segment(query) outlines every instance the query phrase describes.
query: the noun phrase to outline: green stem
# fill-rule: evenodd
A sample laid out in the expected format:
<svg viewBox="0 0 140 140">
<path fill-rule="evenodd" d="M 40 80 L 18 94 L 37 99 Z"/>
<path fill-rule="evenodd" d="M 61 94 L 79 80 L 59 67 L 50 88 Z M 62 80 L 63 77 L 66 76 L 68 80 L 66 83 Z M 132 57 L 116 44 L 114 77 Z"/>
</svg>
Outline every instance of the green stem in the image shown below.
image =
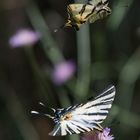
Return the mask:
<svg viewBox="0 0 140 140">
<path fill-rule="evenodd" d="M 26 48 L 25 46 L 25 53 L 27 57 L 29 62 L 32 69 L 33 74 L 37 83 L 37 85 L 39 88 L 41 92 L 44 96 L 45 97 L 48 99 L 49 99 L 48 102 L 49 103 L 51 104 L 54 98 L 52 93 L 47 86 L 48 84 L 40 69 L 37 63 L 34 55 L 33 48 L 31 46 L 27 46 Z"/>
<path fill-rule="evenodd" d="M 90 66 L 91 68 L 90 60 L 91 62 L 90 57 L 90 40 L 89 25 L 84 25 L 79 29 L 81 30 L 77 32 L 77 45 L 78 51 L 77 49 L 78 55 L 78 76 L 76 88 L 76 93 L 79 97 L 83 97 L 82 98 L 86 96 L 89 90 L 90 78 Z"/>
<path fill-rule="evenodd" d="M 32 124 L 29 120 L 27 116 L 27 114 L 30 114 L 30 110 L 29 110 L 25 112 L 21 103 L 16 95 L 16 94 L 11 87 L 7 81 L 8 81 L 7 75 L 4 70 L 4 69 L 1 68 L 1 65 L 0 67 L 0 78 L 1 76 L 0 83 L 0 98 L 1 98 L 5 101 L 6 105 L 6 107 L 12 117 L 12 118 L 14 121 L 21 135 L 24 140 L 40 140 L 39 136 L 34 128 Z M 8 116 L 8 119 L 10 119 L 10 116 Z M 14 130 L 14 127 L 13 128 Z"/>
<path fill-rule="evenodd" d="M 126 124 L 135 128 L 139 129 L 140 127 L 140 118 L 139 120 L 140 116 L 134 113 L 135 112 L 130 112 L 124 109 L 123 109 L 116 105 L 113 105 L 112 109 L 111 110 L 110 114 L 115 117 L 118 116 L 118 119 L 125 124 Z M 121 124 L 122 126 L 124 125 L 122 124 Z"/>
<path fill-rule="evenodd" d="M 110 16 L 107 24 L 109 28 L 113 30 L 117 30 L 121 23 L 124 18 L 124 17 L 127 13 L 131 7 L 131 5 L 133 1 L 134 0 L 126 0 L 128 1 L 124 0 L 117 0 L 119 1 L 115 1 L 114 4 L 113 9 L 112 7 L 113 11 L 112 9 L 112 14 Z M 128 6 L 126 8 L 126 5 L 130 5 Z"/>
<path fill-rule="evenodd" d="M 134 92 L 132 91 L 134 91 L 135 83 L 139 77 L 140 75 L 140 48 L 138 48 L 132 56 L 125 65 L 120 74 L 119 79 L 119 92 L 121 96 L 120 101 L 119 99 L 120 103 L 120 106 L 124 108 L 129 110 L 131 106 L 132 100 L 133 98 L 132 97 Z M 125 103 L 124 101 L 125 98 Z"/>
<path fill-rule="evenodd" d="M 53 38 L 52 37 L 48 27 L 43 18 L 41 15 L 41 14 L 38 8 L 33 1 L 30 3 L 28 3 L 28 6 L 26 8 L 27 13 L 32 24 L 35 29 L 40 32 L 42 36 L 41 35 L 41 40 L 42 46 L 47 57 L 49 57 L 52 63 L 55 64 L 60 62 L 64 59 L 62 54 Z"/>
<path fill-rule="evenodd" d="M 64 61 L 63 55 L 62 54 L 59 49 L 59 48 L 54 40 L 51 35 L 49 31 L 49 29 L 42 16 L 38 8 L 34 2 L 30 2 L 32 3 L 29 3 L 26 9 L 27 13 L 34 28 L 41 33 L 42 36 L 41 37 L 42 46 L 46 55 L 47 58 L 49 58 L 53 65 L 54 65 L 62 61 Z M 68 85 L 66 86 L 69 88 L 74 92 L 73 87 L 71 87 Z"/>
</svg>

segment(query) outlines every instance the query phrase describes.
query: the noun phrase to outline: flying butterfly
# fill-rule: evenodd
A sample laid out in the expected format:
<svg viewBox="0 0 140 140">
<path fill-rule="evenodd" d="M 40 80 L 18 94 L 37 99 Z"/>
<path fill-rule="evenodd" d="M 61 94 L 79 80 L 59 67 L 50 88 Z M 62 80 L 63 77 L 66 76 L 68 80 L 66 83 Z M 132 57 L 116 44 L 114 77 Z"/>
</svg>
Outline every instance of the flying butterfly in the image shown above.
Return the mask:
<svg viewBox="0 0 140 140">
<path fill-rule="evenodd" d="M 113 100 L 114 102 L 115 92 L 115 88 L 112 84 L 112 86 L 110 86 L 99 95 L 97 97 L 93 98 L 93 97 L 84 103 L 77 104 L 73 106 L 70 106 L 66 108 L 58 109 L 51 108 L 54 112 L 54 116 L 52 116 L 48 114 L 42 114 L 54 120 L 55 126 L 53 130 L 49 135 L 54 136 L 63 136 L 69 134 L 78 134 L 91 131 L 94 130 L 102 131 L 103 129 L 101 125 L 100 125 L 104 120 L 106 118 L 110 108 L 111 108 L 112 104 Z M 39 115 L 40 113 L 36 111 L 31 111 L 32 114 L 37 114 Z M 44 106 L 46 106 L 42 103 L 39 103 Z"/>
<path fill-rule="evenodd" d="M 86 4 L 71 4 L 67 6 L 68 18 L 66 24 L 62 27 L 72 27 L 76 29 L 77 30 L 79 30 L 80 26 L 85 23 L 93 23 L 98 20 L 104 18 L 110 14 L 111 14 L 111 10 L 108 6 L 108 0 L 91 0 Z"/>
</svg>

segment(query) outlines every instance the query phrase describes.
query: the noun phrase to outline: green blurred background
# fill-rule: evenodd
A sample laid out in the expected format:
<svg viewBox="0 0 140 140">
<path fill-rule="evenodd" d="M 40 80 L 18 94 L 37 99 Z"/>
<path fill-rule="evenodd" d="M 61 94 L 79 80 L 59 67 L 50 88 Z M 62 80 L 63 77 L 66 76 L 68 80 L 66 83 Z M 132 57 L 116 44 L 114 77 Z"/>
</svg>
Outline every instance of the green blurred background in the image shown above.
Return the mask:
<svg viewBox="0 0 140 140">
<path fill-rule="evenodd" d="M 66 5 L 74 2 L 75 1 L 67 0 L 38 0 L 34 1 L 24 0 L 1 0 L 0 3 L 0 140 L 47 140 L 62 139 L 77 140 L 80 138 L 76 135 L 61 137 L 51 137 L 47 134 L 53 129 L 54 125 L 50 119 L 42 117 L 38 117 L 30 114 L 30 110 L 36 110 L 48 113 L 50 111 L 41 108 L 37 103 L 41 101 L 47 105 L 56 108 L 65 107 L 76 104 L 75 103 L 84 101 L 87 97 L 95 96 L 110 84 L 114 84 L 116 87 L 116 97 L 112 108 L 108 116 L 103 125 L 111 127 L 111 131 L 114 135 L 116 140 L 140 140 L 140 0 L 111 0 L 109 1 L 112 13 L 109 17 L 89 25 L 83 25 L 78 33 L 73 29 L 64 29 L 54 33 L 54 30 L 64 24 L 67 18 Z M 9 44 L 9 40 L 12 35 L 20 29 L 23 29 L 28 28 L 40 32 L 41 38 L 38 42 L 31 46 L 20 47 L 12 48 Z M 55 65 L 66 60 L 72 60 L 76 66 L 76 71 L 71 79 L 60 85 L 56 85 L 52 80 L 50 76 Z"/>
</svg>

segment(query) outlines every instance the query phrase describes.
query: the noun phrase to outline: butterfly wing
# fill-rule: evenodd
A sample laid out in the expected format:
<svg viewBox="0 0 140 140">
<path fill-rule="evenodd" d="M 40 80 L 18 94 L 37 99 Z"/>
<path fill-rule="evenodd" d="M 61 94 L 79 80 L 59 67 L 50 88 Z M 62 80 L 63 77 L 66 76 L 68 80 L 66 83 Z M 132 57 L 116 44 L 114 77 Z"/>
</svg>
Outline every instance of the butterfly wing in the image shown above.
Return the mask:
<svg viewBox="0 0 140 140">
<path fill-rule="evenodd" d="M 78 113 L 78 119 L 81 119 L 86 120 L 92 123 L 92 121 L 95 122 L 100 123 L 98 124 L 102 123 L 105 118 L 106 118 L 110 108 L 111 108 L 112 104 L 113 100 L 114 102 L 115 92 L 115 87 L 113 86 L 111 86 L 105 90 L 104 91 L 103 93 L 99 95 L 95 98 L 89 99 L 91 100 L 84 104 L 83 104 L 79 107 L 77 107 L 75 111 L 71 112 L 74 114 L 72 115 L 77 115 Z"/>
<path fill-rule="evenodd" d="M 71 116 L 71 118 L 67 119 L 63 119 L 63 120 L 58 122 L 54 129 L 50 134 L 50 135 L 55 136 L 61 135 L 61 136 L 69 134 L 77 134 L 85 132 L 88 132 L 94 129 L 101 131 L 102 131 L 102 127 L 101 127 L 100 123 L 102 123 L 105 118 L 106 118 L 110 108 L 111 108 L 115 95 L 115 87 L 113 86 L 111 86 L 108 88 L 102 93 L 95 98 L 90 99 L 89 101 L 83 104 L 78 104 L 72 107 L 67 108 L 67 112 L 64 116 L 68 115 L 68 112 Z"/>
<path fill-rule="evenodd" d="M 59 122 L 54 128 L 52 132 L 49 133 L 49 135 L 54 136 L 64 136 L 68 134 L 71 134 L 69 135 L 74 134 L 78 134 L 82 132 L 80 131 L 84 132 L 85 131 L 80 130 L 79 127 L 78 127 L 74 124 L 71 122 L 69 124 L 69 121 L 62 121 L 64 122 Z"/>
<path fill-rule="evenodd" d="M 107 7 L 107 10 L 104 9 L 102 9 L 100 11 L 97 11 L 95 10 L 94 13 L 93 13 L 89 16 L 88 21 L 89 23 L 94 23 L 96 21 L 100 19 L 102 19 L 108 16 L 108 15 L 110 15 L 111 12 L 111 9 L 109 7 Z M 108 10 L 108 11 L 107 11 Z"/>
<path fill-rule="evenodd" d="M 107 16 L 111 13 L 111 9 L 108 6 L 108 4 L 101 4 L 98 6 L 96 6 L 88 4 L 84 5 L 86 4 L 71 4 L 67 6 L 68 15 L 68 19 L 76 19 L 74 20 L 78 22 L 78 20 L 81 21 L 85 21 L 83 20 L 90 22 L 88 23 L 92 23 L 99 19 L 102 19 Z"/>
<path fill-rule="evenodd" d="M 93 6 L 95 6 L 95 10 L 94 8 L 88 19 L 88 22 L 91 23 L 95 22 L 97 20 L 102 19 L 106 17 L 111 14 L 111 10 L 108 6 L 108 3 L 105 3 L 101 2 L 96 5 Z"/>
<path fill-rule="evenodd" d="M 76 15 L 82 16 L 80 14 L 81 10 L 83 10 L 82 17 L 84 18 L 89 14 L 90 14 L 93 8 L 93 6 L 88 4 L 87 5 L 83 4 L 71 4 L 67 6 L 67 9 L 68 13 L 72 13 L 68 16 L 72 17 L 70 16 L 78 16 Z"/>
<path fill-rule="evenodd" d="M 88 0 L 88 3 L 95 6 L 100 5 L 98 4 L 103 4 L 108 3 L 108 0 Z"/>
<path fill-rule="evenodd" d="M 67 7 L 67 9 L 68 13 L 72 13 L 74 15 L 80 14 L 79 13 L 82 8 L 83 4 L 69 4 Z"/>
</svg>

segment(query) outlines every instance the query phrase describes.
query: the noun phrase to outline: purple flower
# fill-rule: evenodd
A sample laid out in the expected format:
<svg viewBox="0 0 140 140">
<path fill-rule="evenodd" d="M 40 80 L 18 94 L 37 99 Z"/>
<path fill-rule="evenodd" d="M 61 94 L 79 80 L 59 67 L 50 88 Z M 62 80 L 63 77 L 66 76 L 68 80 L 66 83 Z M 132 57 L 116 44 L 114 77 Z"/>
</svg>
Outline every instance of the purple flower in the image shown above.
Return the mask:
<svg viewBox="0 0 140 140">
<path fill-rule="evenodd" d="M 72 61 L 68 61 L 66 62 L 62 62 L 56 65 L 55 65 L 54 69 L 52 73 L 52 79 L 54 83 L 58 85 L 62 84 L 68 80 L 72 77 L 75 71 L 75 65 Z"/>
<path fill-rule="evenodd" d="M 113 140 L 114 139 L 113 135 L 109 135 L 110 131 L 110 128 L 105 127 L 107 128 L 103 129 L 103 132 L 102 133 L 98 133 L 98 139 L 101 140 Z"/>
<path fill-rule="evenodd" d="M 114 138 L 114 136 L 113 135 L 109 135 L 110 131 L 110 128 L 106 128 L 108 127 L 104 128 L 102 132 L 94 132 L 94 134 L 92 134 L 84 135 L 82 138 L 82 140 L 113 140 Z"/>
<path fill-rule="evenodd" d="M 13 49 L 14 48 L 23 46 L 27 46 L 32 45 L 38 41 L 40 37 L 40 34 L 37 32 L 32 31 L 28 29 L 24 29 L 20 30 L 14 35 L 10 38 L 9 42 Z"/>
</svg>

